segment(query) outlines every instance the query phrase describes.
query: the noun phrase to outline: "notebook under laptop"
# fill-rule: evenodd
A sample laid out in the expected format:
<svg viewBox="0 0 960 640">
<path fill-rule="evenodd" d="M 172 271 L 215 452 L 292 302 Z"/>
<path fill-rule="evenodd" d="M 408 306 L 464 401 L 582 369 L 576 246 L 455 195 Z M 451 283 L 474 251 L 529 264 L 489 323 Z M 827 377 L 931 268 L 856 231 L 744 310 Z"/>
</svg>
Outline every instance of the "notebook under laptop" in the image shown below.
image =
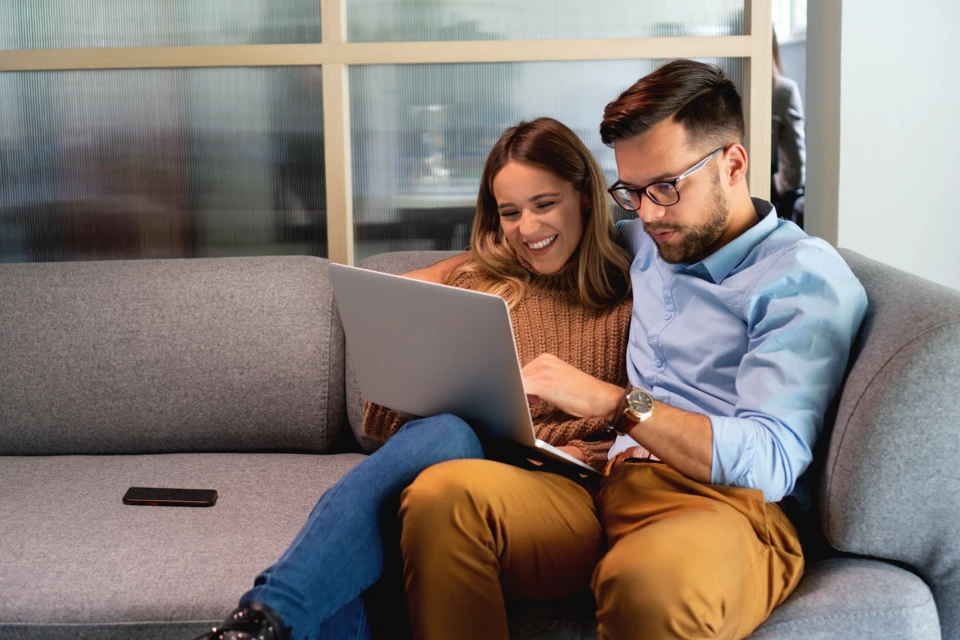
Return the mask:
<svg viewBox="0 0 960 640">
<path fill-rule="evenodd" d="M 329 264 L 329 274 L 361 393 L 365 399 L 408 416 L 419 417 L 448 413 L 456 415 L 487 436 L 507 439 L 535 448 L 551 458 L 576 465 L 596 474 L 592 467 L 536 438 L 506 302 L 496 296 L 338 264 Z"/>
</svg>

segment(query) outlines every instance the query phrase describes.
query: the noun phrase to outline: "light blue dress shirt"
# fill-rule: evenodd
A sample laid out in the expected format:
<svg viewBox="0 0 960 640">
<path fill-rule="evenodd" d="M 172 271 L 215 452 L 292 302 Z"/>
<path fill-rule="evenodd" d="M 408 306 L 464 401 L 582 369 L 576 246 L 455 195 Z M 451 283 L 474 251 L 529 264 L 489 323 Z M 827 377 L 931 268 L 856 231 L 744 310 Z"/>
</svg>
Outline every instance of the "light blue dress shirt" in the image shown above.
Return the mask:
<svg viewBox="0 0 960 640">
<path fill-rule="evenodd" d="M 630 383 L 651 393 L 656 399 L 680 409 L 709 416 L 713 431 L 711 483 L 760 489 L 770 503 L 792 494 L 804 506 L 809 506 L 810 493 L 798 480 L 811 463 L 814 446 L 823 429 L 825 412 L 841 385 L 852 344 L 868 305 L 863 287 L 834 248 L 821 239 L 809 237 L 793 223 L 778 218 L 770 202 L 753 199 L 760 220 L 744 234 L 695 265 L 672 265 L 662 260 L 655 244 L 638 220 L 618 224 L 619 240 L 635 257 L 631 267 L 634 301 L 627 358 Z M 610 456 L 637 443 L 627 436 L 620 436 L 610 451 Z"/>
</svg>

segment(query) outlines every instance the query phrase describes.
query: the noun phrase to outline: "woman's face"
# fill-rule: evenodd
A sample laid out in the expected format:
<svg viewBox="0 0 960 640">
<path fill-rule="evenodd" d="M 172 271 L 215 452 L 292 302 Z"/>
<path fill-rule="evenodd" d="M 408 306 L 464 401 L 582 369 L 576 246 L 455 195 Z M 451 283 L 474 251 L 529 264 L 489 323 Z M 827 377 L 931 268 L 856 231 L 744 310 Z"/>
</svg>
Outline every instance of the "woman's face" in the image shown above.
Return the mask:
<svg viewBox="0 0 960 640">
<path fill-rule="evenodd" d="M 493 194 L 497 203 L 501 228 L 506 239 L 515 252 L 533 266 L 538 273 L 547 274 L 556 272 L 567 262 L 578 246 L 583 236 L 583 217 L 581 196 L 574 186 L 547 171 L 511 160 L 493 179 Z"/>
</svg>

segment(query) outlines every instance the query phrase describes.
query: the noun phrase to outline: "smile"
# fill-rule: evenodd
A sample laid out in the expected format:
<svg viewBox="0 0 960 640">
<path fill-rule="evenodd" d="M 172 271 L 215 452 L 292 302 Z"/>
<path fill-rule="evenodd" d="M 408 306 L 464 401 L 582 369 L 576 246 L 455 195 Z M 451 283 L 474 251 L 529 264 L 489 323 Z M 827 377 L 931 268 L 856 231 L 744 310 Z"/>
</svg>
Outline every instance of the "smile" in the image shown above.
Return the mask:
<svg viewBox="0 0 960 640">
<path fill-rule="evenodd" d="M 528 247 L 531 249 L 536 250 L 542 249 L 548 246 L 554 242 L 559 235 L 555 235 L 535 243 L 528 243 Z"/>
</svg>

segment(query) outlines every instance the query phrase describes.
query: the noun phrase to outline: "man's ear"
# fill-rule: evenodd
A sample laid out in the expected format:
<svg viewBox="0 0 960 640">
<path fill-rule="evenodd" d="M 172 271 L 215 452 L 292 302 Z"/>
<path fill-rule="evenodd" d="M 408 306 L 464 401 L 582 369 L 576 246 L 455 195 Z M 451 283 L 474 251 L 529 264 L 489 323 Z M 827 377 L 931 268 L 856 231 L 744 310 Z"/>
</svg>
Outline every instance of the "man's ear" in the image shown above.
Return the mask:
<svg viewBox="0 0 960 640">
<path fill-rule="evenodd" d="M 724 172 L 726 180 L 729 182 L 730 186 L 734 186 L 746 180 L 746 176 L 748 167 L 748 158 L 746 150 L 741 143 L 735 143 L 727 148 L 723 155 L 724 161 Z"/>
</svg>

